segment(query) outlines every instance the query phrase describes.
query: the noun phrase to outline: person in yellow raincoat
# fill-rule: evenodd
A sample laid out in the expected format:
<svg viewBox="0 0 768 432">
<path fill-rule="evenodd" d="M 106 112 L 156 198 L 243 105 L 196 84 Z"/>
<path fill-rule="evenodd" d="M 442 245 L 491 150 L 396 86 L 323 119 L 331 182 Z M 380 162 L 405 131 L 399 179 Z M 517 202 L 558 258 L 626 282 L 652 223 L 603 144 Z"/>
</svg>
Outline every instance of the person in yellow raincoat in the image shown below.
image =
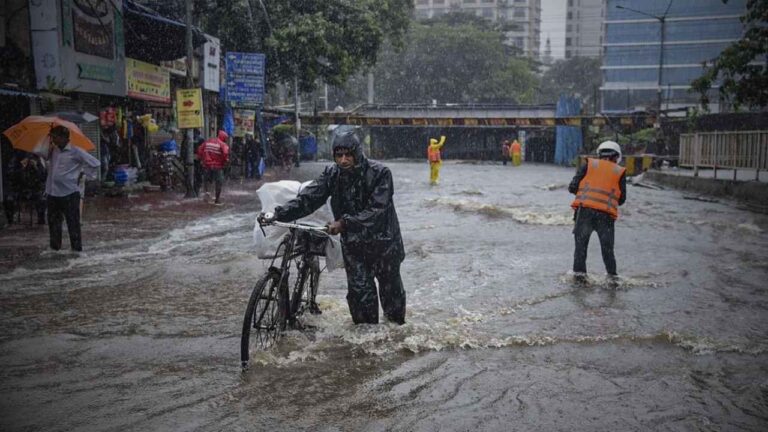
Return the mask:
<svg viewBox="0 0 768 432">
<path fill-rule="evenodd" d="M 430 167 L 430 184 L 435 186 L 438 182 L 440 168 L 442 164 L 441 154 L 440 151 L 445 142 L 446 136 L 441 136 L 439 141 L 433 138 L 430 139 L 427 154 Z"/>
<path fill-rule="evenodd" d="M 521 165 L 521 158 L 522 160 L 521 151 L 521 145 L 516 138 L 512 143 L 510 147 L 510 151 L 512 160 L 512 165 L 517 166 Z"/>
</svg>

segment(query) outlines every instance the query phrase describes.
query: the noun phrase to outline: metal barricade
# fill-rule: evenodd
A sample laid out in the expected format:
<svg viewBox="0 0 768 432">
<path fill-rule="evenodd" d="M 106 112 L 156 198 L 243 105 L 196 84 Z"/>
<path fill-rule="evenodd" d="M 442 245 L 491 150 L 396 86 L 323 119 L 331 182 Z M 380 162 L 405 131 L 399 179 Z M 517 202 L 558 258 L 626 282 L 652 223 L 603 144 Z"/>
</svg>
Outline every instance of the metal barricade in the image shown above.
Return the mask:
<svg viewBox="0 0 768 432">
<path fill-rule="evenodd" d="M 709 132 L 680 135 L 679 158 L 679 166 L 694 167 L 694 176 L 698 176 L 699 168 L 712 168 L 717 179 L 717 169 L 733 169 L 735 181 L 737 169 L 754 169 L 756 173 L 756 179 L 759 180 L 760 170 L 768 170 L 768 131 L 735 131 L 731 132 Z"/>
</svg>

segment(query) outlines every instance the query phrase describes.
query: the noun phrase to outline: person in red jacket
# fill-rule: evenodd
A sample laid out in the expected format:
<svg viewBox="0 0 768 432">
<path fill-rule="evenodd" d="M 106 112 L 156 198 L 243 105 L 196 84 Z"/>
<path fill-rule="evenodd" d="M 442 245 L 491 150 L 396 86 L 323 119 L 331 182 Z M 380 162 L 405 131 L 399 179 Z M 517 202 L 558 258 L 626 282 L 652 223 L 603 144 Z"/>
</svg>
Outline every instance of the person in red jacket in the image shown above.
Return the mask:
<svg viewBox="0 0 768 432">
<path fill-rule="evenodd" d="M 229 161 L 229 147 L 226 143 L 228 138 L 228 134 L 222 130 L 219 130 L 217 138 L 212 138 L 204 142 L 198 147 L 196 152 L 199 160 L 200 160 L 204 171 L 204 188 L 206 192 L 206 197 L 210 195 L 208 191 L 208 185 L 212 180 L 215 184 L 215 204 L 219 205 L 224 175 L 223 170 Z"/>
</svg>

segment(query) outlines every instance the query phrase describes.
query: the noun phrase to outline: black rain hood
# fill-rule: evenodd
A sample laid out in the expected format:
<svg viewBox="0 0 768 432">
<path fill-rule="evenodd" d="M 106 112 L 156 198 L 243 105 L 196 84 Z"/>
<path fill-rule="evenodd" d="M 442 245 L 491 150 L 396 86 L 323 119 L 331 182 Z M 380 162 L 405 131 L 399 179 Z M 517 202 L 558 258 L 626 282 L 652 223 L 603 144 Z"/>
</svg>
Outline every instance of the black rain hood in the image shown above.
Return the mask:
<svg viewBox="0 0 768 432">
<path fill-rule="evenodd" d="M 355 159 L 355 163 L 354 170 L 359 170 L 366 160 L 366 159 L 363 153 L 362 144 L 358 136 L 354 131 L 350 131 L 338 136 L 334 139 L 332 151 L 335 151 L 340 148 L 346 149 L 352 153 Z"/>
</svg>

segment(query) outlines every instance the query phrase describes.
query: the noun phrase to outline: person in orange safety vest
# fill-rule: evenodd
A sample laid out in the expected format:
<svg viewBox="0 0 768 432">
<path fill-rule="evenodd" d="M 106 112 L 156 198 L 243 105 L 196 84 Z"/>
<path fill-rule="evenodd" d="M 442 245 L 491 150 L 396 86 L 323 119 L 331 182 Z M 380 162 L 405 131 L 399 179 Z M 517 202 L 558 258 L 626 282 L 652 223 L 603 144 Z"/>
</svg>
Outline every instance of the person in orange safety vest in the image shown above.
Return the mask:
<svg viewBox="0 0 768 432">
<path fill-rule="evenodd" d="M 607 273 L 611 277 L 616 277 L 617 273 L 614 252 L 614 224 L 618 216 L 618 207 L 624 204 L 627 195 L 625 169 L 617 164 L 621 161 L 621 148 L 615 141 L 605 141 L 599 145 L 597 151 L 599 159 L 589 158 L 584 166 L 580 167 L 570 184 L 568 190 L 577 196 L 570 205 L 574 210 L 575 225 L 573 231 L 575 242 L 573 269 L 577 281 L 585 281 L 587 250 L 590 237 L 593 231 L 597 232 L 601 247 L 602 256 Z"/>
<path fill-rule="evenodd" d="M 430 167 L 430 184 L 434 185 L 438 184 L 440 168 L 442 164 L 441 154 L 440 151 L 445 143 L 446 136 L 441 136 L 439 141 L 433 138 L 430 139 L 427 154 Z"/>
</svg>

